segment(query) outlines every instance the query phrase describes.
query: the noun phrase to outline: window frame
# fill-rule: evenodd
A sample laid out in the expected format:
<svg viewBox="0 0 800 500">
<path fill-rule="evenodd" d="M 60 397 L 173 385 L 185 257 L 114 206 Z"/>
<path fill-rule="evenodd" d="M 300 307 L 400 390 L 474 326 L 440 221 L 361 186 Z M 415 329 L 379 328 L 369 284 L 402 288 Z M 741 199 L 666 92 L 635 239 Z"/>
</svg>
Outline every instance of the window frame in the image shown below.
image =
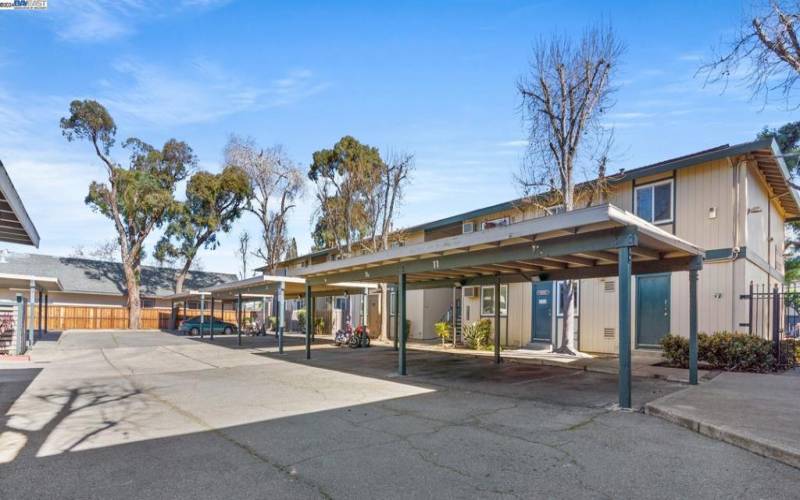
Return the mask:
<svg viewBox="0 0 800 500">
<path fill-rule="evenodd" d="M 675 213 L 675 178 L 662 179 L 664 180 L 655 181 L 640 185 L 634 186 L 633 197 L 633 202 L 634 214 L 638 217 L 642 218 L 639 214 L 638 207 L 638 191 L 646 189 L 651 190 L 651 212 L 653 219 L 652 221 L 646 221 L 656 225 L 670 224 L 674 223 Z M 661 185 L 669 185 L 670 189 L 669 198 L 670 208 L 669 219 L 655 220 L 655 188 Z"/>
<path fill-rule="evenodd" d="M 480 303 L 480 317 L 495 317 L 495 305 L 496 303 L 494 295 L 494 285 L 486 285 L 480 287 L 479 301 Z M 504 294 L 506 299 L 505 304 L 505 311 L 502 307 L 500 310 L 500 317 L 508 317 L 508 284 L 501 284 L 500 289 L 501 298 Z M 490 290 L 492 298 L 492 308 L 491 313 L 484 313 L 484 290 Z"/>
</svg>

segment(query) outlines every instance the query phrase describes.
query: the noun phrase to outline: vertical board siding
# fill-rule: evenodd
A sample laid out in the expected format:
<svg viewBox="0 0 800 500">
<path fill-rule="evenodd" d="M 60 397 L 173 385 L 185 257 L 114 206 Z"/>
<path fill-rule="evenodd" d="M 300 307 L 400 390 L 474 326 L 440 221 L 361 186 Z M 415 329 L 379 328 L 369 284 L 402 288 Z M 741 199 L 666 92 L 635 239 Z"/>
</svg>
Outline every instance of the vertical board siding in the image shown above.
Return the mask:
<svg viewBox="0 0 800 500">
<path fill-rule="evenodd" d="M 705 249 L 729 248 L 733 246 L 733 233 L 735 218 L 732 208 L 734 201 L 733 170 L 726 160 L 717 160 L 677 171 L 675 205 L 676 235 Z M 709 218 L 709 211 L 712 207 L 716 209 L 716 218 Z"/>
</svg>

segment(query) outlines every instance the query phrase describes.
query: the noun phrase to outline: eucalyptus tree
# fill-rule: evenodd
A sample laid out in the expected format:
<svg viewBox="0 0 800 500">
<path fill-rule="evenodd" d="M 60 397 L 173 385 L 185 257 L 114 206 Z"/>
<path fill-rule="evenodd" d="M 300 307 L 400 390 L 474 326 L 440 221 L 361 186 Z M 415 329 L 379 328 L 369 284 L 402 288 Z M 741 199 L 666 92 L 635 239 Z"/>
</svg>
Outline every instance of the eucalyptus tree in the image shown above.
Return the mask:
<svg viewBox="0 0 800 500">
<path fill-rule="evenodd" d="M 68 116 L 60 120 L 61 131 L 68 141 L 85 140 L 92 145 L 94 152 L 105 168 L 106 180 L 92 182 L 85 200 L 88 205 L 112 221 L 116 232 L 125 280 L 130 328 L 139 328 L 141 308 L 140 295 L 140 280 L 145 241 L 155 228 L 162 226 L 172 212 L 180 207 L 173 194 L 177 183 L 186 178 L 189 171 L 196 163 L 196 159 L 190 147 L 185 142 L 169 139 L 159 150 L 137 138 L 128 138 L 122 145 L 131 153 L 127 167 L 114 160 L 111 154 L 116 141 L 117 127 L 112 117 L 104 106 L 93 100 L 76 100 L 71 102 Z"/>
<path fill-rule="evenodd" d="M 159 260 L 169 260 L 178 264 L 175 286 L 176 293 L 182 292 L 186 278 L 200 249 L 216 249 L 219 245 L 218 234 L 230 232 L 234 223 L 242 214 L 252 195 L 252 190 L 247 172 L 238 167 L 228 165 L 218 174 L 202 171 L 193 174 L 186 185 L 186 198 L 174 212 L 162 238 L 156 246 L 156 255 Z"/>
<path fill-rule="evenodd" d="M 594 27 L 585 31 L 578 41 L 558 36 L 540 41 L 534 48 L 527 75 L 518 81 L 518 91 L 521 98 L 523 115 L 529 133 L 527 157 L 516 179 L 532 204 L 540 204 L 542 209 L 549 212 L 554 205 L 565 211 L 574 210 L 581 194 L 587 192 L 590 198 L 598 189 L 584 190 L 586 185 L 580 187 L 577 173 L 581 172 L 591 179 L 597 178 L 597 188 L 602 188 L 610 138 L 609 132 L 601 121 L 601 117 L 613 103 L 611 98 L 615 89 L 611 82 L 624 48 L 617 40 L 611 27 Z M 563 327 L 562 343 L 556 350 L 566 353 L 576 352 L 574 313 L 575 282 L 570 280 L 562 285 Z"/>
</svg>

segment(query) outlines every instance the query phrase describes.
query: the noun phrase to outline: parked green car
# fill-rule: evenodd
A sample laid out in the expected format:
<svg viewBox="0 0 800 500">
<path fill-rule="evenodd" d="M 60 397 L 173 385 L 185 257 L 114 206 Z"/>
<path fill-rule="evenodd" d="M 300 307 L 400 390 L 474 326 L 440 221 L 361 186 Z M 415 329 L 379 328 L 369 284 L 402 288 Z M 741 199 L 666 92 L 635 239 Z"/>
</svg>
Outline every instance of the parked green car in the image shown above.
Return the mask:
<svg viewBox="0 0 800 500">
<path fill-rule="evenodd" d="M 186 319 L 180 322 L 178 328 L 179 333 L 192 335 L 193 336 L 200 335 L 201 321 L 201 316 L 194 316 Z M 213 324 L 213 334 L 233 334 L 236 330 L 236 325 L 218 319 L 214 319 Z M 211 317 L 205 317 L 203 326 L 205 335 L 211 333 Z"/>
</svg>

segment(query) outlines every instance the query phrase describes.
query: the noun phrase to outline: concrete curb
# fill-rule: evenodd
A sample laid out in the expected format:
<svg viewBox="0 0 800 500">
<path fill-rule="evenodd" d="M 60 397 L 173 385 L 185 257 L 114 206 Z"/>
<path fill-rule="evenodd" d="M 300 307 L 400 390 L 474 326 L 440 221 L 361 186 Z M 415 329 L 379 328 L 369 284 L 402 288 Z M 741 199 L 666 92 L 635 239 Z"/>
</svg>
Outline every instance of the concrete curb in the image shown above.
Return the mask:
<svg viewBox="0 0 800 500">
<path fill-rule="evenodd" d="M 658 417 L 675 424 L 682 426 L 705 436 L 725 442 L 764 457 L 776 460 L 796 468 L 800 468 L 800 452 L 789 450 L 741 432 L 737 432 L 723 425 L 710 424 L 684 415 L 672 409 L 662 407 L 655 401 L 646 404 L 644 408 L 646 414 Z"/>
</svg>

